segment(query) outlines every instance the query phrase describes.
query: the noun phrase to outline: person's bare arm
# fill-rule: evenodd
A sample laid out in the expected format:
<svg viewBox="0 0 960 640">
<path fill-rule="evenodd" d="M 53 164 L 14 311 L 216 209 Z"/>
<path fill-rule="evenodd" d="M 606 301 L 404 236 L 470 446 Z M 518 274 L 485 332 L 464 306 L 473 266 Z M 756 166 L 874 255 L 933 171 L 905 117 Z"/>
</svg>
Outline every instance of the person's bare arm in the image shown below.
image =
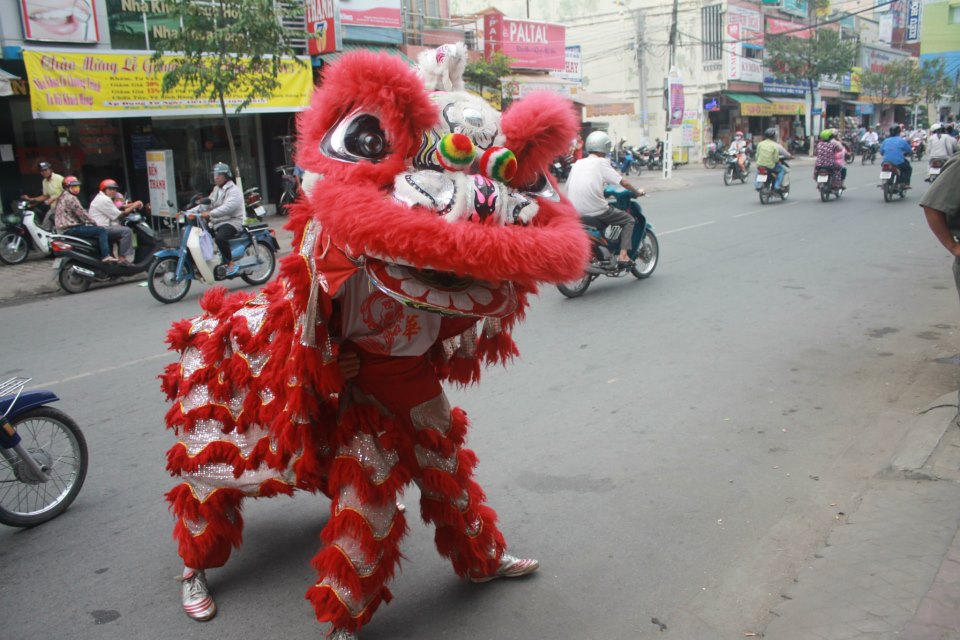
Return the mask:
<svg viewBox="0 0 960 640">
<path fill-rule="evenodd" d="M 928 225 L 933 233 L 944 247 L 954 256 L 960 257 L 960 244 L 954 238 L 953 233 L 947 225 L 945 213 L 924 205 L 923 209 L 927 220 Z"/>
<path fill-rule="evenodd" d="M 624 177 L 620 181 L 620 186 L 626 189 L 638 197 L 643 196 L 646 192 L 642 189 L 637 189 L 628 181 Z"/>
</svg>

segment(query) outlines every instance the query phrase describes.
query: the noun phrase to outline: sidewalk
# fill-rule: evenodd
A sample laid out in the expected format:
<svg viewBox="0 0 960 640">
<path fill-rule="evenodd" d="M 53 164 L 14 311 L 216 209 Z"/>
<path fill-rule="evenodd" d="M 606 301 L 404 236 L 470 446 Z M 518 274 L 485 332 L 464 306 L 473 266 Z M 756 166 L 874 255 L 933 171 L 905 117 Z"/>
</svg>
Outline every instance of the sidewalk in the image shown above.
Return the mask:
<svg viewBox="0 0 960 640">
<path fill-rule="evenodd" d="M 832 531 L 825 545 L 771 613 L 773 617 L 763 636 L 774 640 L 960 640 L 960 452 L 960 430 L 956 425 L 958 393 L 950 393 L 933 402 L 905 437 L 903 447 L 893 459 L 887 473 L 864 495 L 860 507 Z"/>
<path fill-rule="evenodd" d="M 10 265 L 0 264 L 0 305 L 46 295 L 69 295 L 61 290 L 56 280 L 57 273 L 52 267 L 52 258 L 44 257 L 33 251 L 27 260 L 19 265 Z M 280 249 L 279 255 L 283 256 L 291 251 L 292 233 L 282 228 L 288 218 L 271 214 L 264 219 L 275 232 Z M 115 283 L 94 286 L 109 286 L 142 281 L 146 275 L 142 273 Z M 166 233 L 164 237 L 168 245 L 176 246 L 178 239 Z"/>
</svg>

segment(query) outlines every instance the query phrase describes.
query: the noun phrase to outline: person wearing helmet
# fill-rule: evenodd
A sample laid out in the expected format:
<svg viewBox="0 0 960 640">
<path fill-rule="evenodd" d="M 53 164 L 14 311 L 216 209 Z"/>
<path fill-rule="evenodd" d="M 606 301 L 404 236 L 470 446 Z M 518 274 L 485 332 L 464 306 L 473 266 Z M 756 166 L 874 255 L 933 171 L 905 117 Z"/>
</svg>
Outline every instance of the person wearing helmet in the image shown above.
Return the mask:
<svg viewBox="0 0 960 640">
<path fill-rule="evenodd" d="M 748 144 L 744 137 L 743 132 L 739 130 L 735 132 L 734 138 L 728 149 L 728 154 L 736 154 L 741 173 L 747 171 L 745 162 L 746 158 L 746 152 Z"/>
<path fill-rule="evenodd" d="M 587 155 L 572 165 L 567 181 L 567 195 L 573 205 L 581 216 L 591 216 L 608 225 L 616 225 L 621 227 L 621 251 L 618 259 L 620 263 L 628 265 L 631 261 L 629 256 L 635 223 L 633 217 L 621 210 L 610 206 L 603 194 L 604 185 L 611 184 L 619 185 L 639 197 L 645 193 L 642 189 L 638 190 L 612 167 L 608 158 L 612 148 L 612 141 L 604 131 L 594 131 L 587 138 L 584 144 L 584 150 Z"/>
<path fill-rule="evenodd" d="M 943 124 L 938 122 L 931 126 L 930 131 L 926 146 L 928 151 L 928 166 L 934 161 L 945 161 L 957 153 L 958 146 L 956 140 L 951 136 L 945 133 Z M 929 175 L 926 181 L 932 181 Z"/>
<path fill-rule="evenodd" d="M 907 158 L 913 152 L 911 144 L 900 136 L 900 126 L 894 125 L 890 127 L 890 136 L 883 141 L 880 150 L 883 160 L 894 165 L 899 169 L 902 185 L 906 188 L 910 188 L 910 181 L 912 174 L 912 168 Z"/>
<path fill-rule="evenodd" d="M 793 157 L 783 146 L 776 142 L 777 129 L 772 127 L 765 130 L 763 134 L 764 139 L 757 145 L 756 156 L 756 163 L 758 167 L 763 167 L 772 172 L 776 175 L 774 186 L 775 189 L 780 189 L 782 184 L 786 169 L 780 161 L 781 157 L 789 159 Z"/>
<path fill-rule="evenodd" d="M 55 207 L 57 200 L 63 192 L 63 183 L 64 177 L 54 172 L 51 163 L 46 161 L 40 161 L 37 166 L 42 178 L 42 193 L 38 196 L 30 196 L 23 194 L 21 198 L 38 205 L 38 212 L 42 218 L 41 223 L 42 227 L 48 230 L 53 228 L 53 215 L 48 213 Z"/>
<path fill-rule="evenodd" d="M 935 236 L 949 253 L 954 257 L 953 272 L 958 293 L 960 293 L 960 243 L 957 239 L 960 235 L 960 154 L 953 156 L 942 168 L 941 177 L 934 182 L 922 197 L 919 203 L 924 212 L 928 225 Z"/>
<path fill-rule="evenodd" d="M 117 182 L 111 179 L 106 179 L 100 182 L 100 191 L 90 203 L 89 214 L 97 225 L 106 229 L 111 247 L 114 243 L 118 243 L 119 261 L 123 263 L 129 262 L 132 256 L 132 230 L 125 226 L 120 225 L 120 218 L 143 205 L 139 201 L 126 205 L 121 210 L 113 200 L 119 189 Z"/>
<path fill-rule="evenodd" d="M 245 214 L 245 207 L 240 188 L 232 181 L 233 175 L 227 163 L 219 162 L 212 167 L 212 175 L 215 186 L 210 195 L 211 208 L 203 213 L 203 217 L 209 220 L 213 225 L 215 242 L 220 252 L 222 263 L 226 265 L 226 276 L 233 276 L 238 270 L 233 261 L 230 246 L 230 239 L 237 236 L 241 232 Z"/>
<path fill-rule="evenodd" d="M 95 238 L 99 244 L 103 262 L 117 262 L 116 258 L 111 255 L 107 233 L 106 229 L 98 226 L 79 202 L 80 180 L 74 176 L 67 176 L 63 181 L 64 191 L 57 200 L 54 210 L 55 225 L 58 232 L 82 238 Z"/>
<path fill-rule="evenodd" d="M 842 143 L 838 140 L 837 131 L 831 128 L 823 130 L 820 134 L 820 139 L 817 144 L 816 153 L 816 159 L 814 171 L 814 180 L 816 177 L 818 168 L 828 169 L 832 172 L 839 172 L 841 175 L 841 182 L 845 181 L 846 173 L 846 168 L 844 164 L 845 149 Z M 840 188 L 844 188 L 843 183 Z"/>
</svg>

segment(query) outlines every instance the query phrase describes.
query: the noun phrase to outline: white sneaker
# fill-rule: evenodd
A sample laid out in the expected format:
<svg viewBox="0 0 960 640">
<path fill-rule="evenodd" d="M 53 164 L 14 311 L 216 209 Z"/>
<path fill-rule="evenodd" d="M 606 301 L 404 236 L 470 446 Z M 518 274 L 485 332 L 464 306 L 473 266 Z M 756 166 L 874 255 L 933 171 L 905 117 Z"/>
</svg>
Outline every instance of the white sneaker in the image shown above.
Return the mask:
<svg viewBox="0 0 960 640">
<path fill-rule="evenodd" d="M 204 571 L 200 570 L 193 570 L 190 574 L 178 578 L 182 583 L 182 606 L 185 613 L 194 620 L 201 621 L 211 620 L 216 613 L 216 605 L 209 592 Z"/>
<path fill-rule="evenodd" d="M 518 558 L 505 553 L 501 557 L 500 564 L 495 573 L 491 575 L 481 576 L 469 575 L 469 581 L 476 583 L 484 583 L 499 578 L 511 578 L 524 576 L 535 572 L 539 567 L 539 563 L 536 559 Z"/>
</svg>

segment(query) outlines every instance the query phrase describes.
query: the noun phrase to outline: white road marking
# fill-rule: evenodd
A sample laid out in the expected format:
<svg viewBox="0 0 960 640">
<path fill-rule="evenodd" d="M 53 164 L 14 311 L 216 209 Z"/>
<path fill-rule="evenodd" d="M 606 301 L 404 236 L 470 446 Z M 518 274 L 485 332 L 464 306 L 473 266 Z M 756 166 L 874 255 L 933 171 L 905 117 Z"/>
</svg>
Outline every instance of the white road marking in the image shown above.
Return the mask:
<svg viewBox="0 0 960 640">
<path fill-rule="evenodd" d="M 762 208 L 734 215 L 733 218 L 738 218 L 753 215 L 760 213 L 774 211 L 779 208 L 785 207 L 793 205 L 799 204 L 799 201 L 795 200 L 785 203 L 780 203 L 779 205 L 772 208 L 769 206 L 765 206 Z"/>
<path fill-rule="evenodd" d="M 73 381 L 104 373 L 110 372 L 136 365 L 142 363 L 162 358 L 171 358 L 174 354 L 170 352 L 149 356 L 136 360 L 75 375 L 58 380 L 50 381 L 30 386 L 37 388 L 47 388 L 55 385 Z"/>
<path fill-rule="evenodd" d="M 697 224 L 670 230 L 661 232 L 657 232 L 657 236 L 662 236 L 678 232 L 692 229 L 712 224 L 716 221 L 708 221 L 701 223 Z"/>
</svg>

